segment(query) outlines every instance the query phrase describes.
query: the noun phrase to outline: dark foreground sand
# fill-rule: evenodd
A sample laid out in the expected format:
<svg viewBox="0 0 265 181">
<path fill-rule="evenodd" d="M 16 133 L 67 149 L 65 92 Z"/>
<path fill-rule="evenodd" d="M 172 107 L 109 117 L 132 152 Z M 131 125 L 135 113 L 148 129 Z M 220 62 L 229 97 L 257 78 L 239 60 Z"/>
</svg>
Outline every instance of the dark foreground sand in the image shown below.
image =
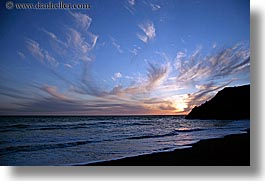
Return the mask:
<svg viewBox="0 0 265 181">
<path fill-rule="evenodd" d="M 104 166 L 250 166 L 250 135 L 248 130 L 248 133 L 235 135 L 230 135 L 223 138 L 218 138 L 206 140 L 199 141 L 198 143 L 193 144 L 191 148 L 182 149 L 169 152 L 158 153 L 133 157 L 110 161 L 94 163 L 87 165 Z"/>
</svg>

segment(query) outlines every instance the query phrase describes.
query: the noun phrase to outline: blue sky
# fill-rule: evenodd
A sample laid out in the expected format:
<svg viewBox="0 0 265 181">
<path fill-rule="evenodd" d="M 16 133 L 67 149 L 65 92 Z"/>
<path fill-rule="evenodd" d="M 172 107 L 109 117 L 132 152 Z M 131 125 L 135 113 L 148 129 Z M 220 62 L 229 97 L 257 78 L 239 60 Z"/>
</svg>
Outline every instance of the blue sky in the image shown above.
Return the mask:
<svg viewBox="0 0 265 181">
<path fill-rule="evenodd" d="M 1 24 L 0 37 L 1 60 L 0 65 L 0 114 L 27 114 L 54 115 L 58 114 L 81 115 L 154 114 L 187 114 L 195 105 L 199 105 L 214 96 L 216 92 L 227 86 L 236 86 L 250 83 L 250 36 L 249 0 L 170 0 L 156 1 L 150 0 L 99 0 L 86 2 L 91 5 L 91 9 L 75 10 L 6 10 L 4 1 L 1 3 L 0 20 Z M 85 1 L 73 1 L 80 4 Z"/>
</svg>

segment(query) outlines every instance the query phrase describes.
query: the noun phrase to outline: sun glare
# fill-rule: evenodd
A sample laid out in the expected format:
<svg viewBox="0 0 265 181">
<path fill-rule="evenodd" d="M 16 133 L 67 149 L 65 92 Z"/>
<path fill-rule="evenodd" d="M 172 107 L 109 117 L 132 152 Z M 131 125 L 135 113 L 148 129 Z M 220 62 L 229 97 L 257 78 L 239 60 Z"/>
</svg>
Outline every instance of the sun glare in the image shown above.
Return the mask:
<svg viewBox="0 0 265 181">
<path fill-rule="evenodd" d="M 178 102 L 174 104 L 176 105 L 175 106 L 178 111 L 184 111 L 184 109 L 188 107 L 186 103 L 182 102 Z"/>
</svg>

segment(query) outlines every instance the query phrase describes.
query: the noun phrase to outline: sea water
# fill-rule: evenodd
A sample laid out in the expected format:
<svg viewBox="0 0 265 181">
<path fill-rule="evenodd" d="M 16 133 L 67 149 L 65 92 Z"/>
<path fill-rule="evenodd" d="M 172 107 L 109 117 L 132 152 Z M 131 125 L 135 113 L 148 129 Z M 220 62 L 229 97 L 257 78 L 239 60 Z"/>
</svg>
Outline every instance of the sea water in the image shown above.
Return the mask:
<svg viewBox="0 0 265 181">
<path fill-rule="evenodd" d="M 80 165 L 93 162 L 104 161 L 158 152 L 163 152 L 190 147 L 192 144 L 204 139 L 223 137 L 227 135 L 234 134 L 244 133 L 244 130 L 249 129 L 251 120 L 188 120 L 181 116 L 79 116 L 55 116 L 49 117 L 45 116 L 41 117 L 16 117 L 0 117 L 0 165 Z"/>
</svg>

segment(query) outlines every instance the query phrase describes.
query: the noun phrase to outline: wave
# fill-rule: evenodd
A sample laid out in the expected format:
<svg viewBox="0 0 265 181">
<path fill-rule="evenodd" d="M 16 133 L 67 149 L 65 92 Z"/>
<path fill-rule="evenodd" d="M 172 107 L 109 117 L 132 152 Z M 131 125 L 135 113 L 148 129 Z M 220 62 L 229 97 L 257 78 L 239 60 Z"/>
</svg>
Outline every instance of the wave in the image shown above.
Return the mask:
<svg viewBox="0 0 265 181">
<path fill-rule="evenodd" d="M 7 126 L 2 126 L 0 132 L 24 131 L 27 130 L 33 131 L 36 130 L 62 130 L 67 129 L 65 130 L 72 129 L 83 129 L 88 128 L 91 126 L 109 125 L 117 124 L 115 122 L 111 122 L 107 121 L 108 122 L 101 121 L 99 122 L 86 123 L 68 124 L 60 124 L 42 125 L 36 125 L 22 124 L 18 124 Z"/>
<path fill-rule="evenodd" d="M 14 124 L 16 125 L 4 126 L 1 128 L 8 128 L 6 129 L 11 128 L 11 129 L 14 128 L 27 128 L 31 126 L 27 124 Z"/>
<path fill-rule="evenodd" d="M 0 130 L 0 133 L 11 132 L 15 131 L 19 131 L 20 130 L 8 129 L 3 129 L 5 130 Z"/>
<path fill-rule="evenodd" d="M 128 124 L 123 124 L 123 126 L 145 126 L 152 125 L 152 123 L 126 123 Z"/>
<path fill-rule="evenodd" d="M 92 119 L 92 120 L 87 121 L 69 122 L 62 122 L 62 124 L 58 124 L 54 123 L 50 124 L 49 123 L 45 124 L 46 123 L 40 124 L 23 124 L 19 123 L 11 125 L 2 126 L 0 129 L 0 133 L 9 132 L 29 131 L 33 131 L 44 130 L 42 131 L 51 130 L 60 130 L 79 129 L 84 129 L 92 127 L 106 127 L 111 125 L 115 125 L 119 124 L 119 126 L 145 126 L 152 125 L 152 123 L 144 121 L 145 122 L 143 122 L 122 123 L 109 120 L 105 120 L 106 118 L 103 119 L 97 118 L 97 120 Z"/>
<path fill-rule="evenodd" d="M 39 128 L 33 129 L 35 128 L 29 130 L 62 130 L 67 129 L 65 130 L 74 129 L 84 129 L 89 127 L 83 126 L 77 126 L 75 127 L 70 127 L 66 128 L 68 127 L 62 128 L 64 127 L 57 128 L 59 127 L 47 127 Z"/>
<path fill-rule="evenodd" d="M 204 129 L 198 128 L 194 128 L 192 129 L 178 129 L 175 131 L 180 132 L 190 132 L 199 131 L 206 130 Z"/>
<path fill-rule="evenodd" d="M 117 123 L 111 122 L 98 122 L 94 123 L 82 123 L 78 124 L 64 125 L 55 125 L 39 126 L 37 127 L 36 125 L 35 127 L 28 129 L 31 130 L 63 130 L 67 129 L 65 130 L 74 129 L 85 129 L 90 127 L 91 126 L 109 125 L 115 124 Z"/>
<path fill-rule="evenodd" d="M 47 130 L 64 129 L 75 129 L 82 128 L 86 128 L 91 124 L 86 124 L 82 123 L 84 124 L 80 124 L 62 125 L 35 125 L 19 124 L 8 126 L 3 126 L 0 131 L 1 132 L 21 131 L 30 130 L 30 131 L 35 130 Z"/>
<path fill-rule="evenodd" d="M 15 131 L 19 131 L 30 128 L 31 126 L 27 124 L 16 124 L 14 125 L 6 126 L 2 126 L 0 132 L 0 133 L 9 132 Z"/>
<path fill-rule="evenodd" d="M 179 134 L 175 131 L 173 131 L 173 132 L 165 134 L 159 135 L 145 135 L 141 136 L 131 137 L 125 138 L 131 140 L 139 139 L 154 138 L 165 137 L 170 136 L 174 136 Z"/>
<path fill-rule="evenodd" d="M 125 139 L 127 139 L 131 140 L 140 139 L 155 138 L 164 137 L 170 136 L 174 136 L 177 135 L 182 132 L 188 132 L 201 131 L 205 129 L 196 128 L 194 129 L 181 129 L 175 130 L 169 133 L 160 135 L 146 135 L 131 137 Z"/>
<path fill-rule="evenodd" d="M 101 125 L 110 124 L 117 124 L 115 122 L 107 121 L 102 121 L 98 122 L 95 122 L 94 125 L 98 125 L 103 124 Z"/>
<path fill-rule="evenodd" d="M 12 146 L 1 149 L 0 150 L 0 155 L 4 155 L 17 152 L 28 152 L 41 150 L 48 149 L 55 149 L 60 148 L 73 147 L 81 145 L 83 145 L 96 142 L 97 141 L 77 141 L 75 142 L 58 143 L 54 144 L 42 144 L 30 145 Z"/>
</svg>

